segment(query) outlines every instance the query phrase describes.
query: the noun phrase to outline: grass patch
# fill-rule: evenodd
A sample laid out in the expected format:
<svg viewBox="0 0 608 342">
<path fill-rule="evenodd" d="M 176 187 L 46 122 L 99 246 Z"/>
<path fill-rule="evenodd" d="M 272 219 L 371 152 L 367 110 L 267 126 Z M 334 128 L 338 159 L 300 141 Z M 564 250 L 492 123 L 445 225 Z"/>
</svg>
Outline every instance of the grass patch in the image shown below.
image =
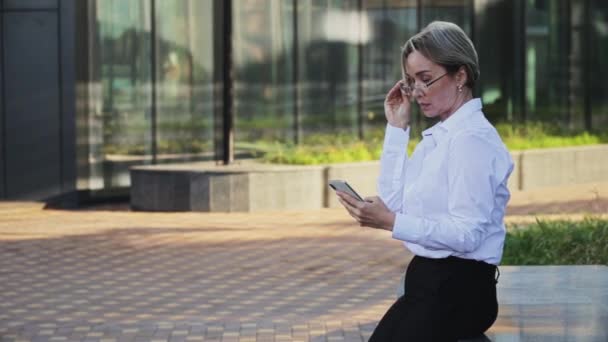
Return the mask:
<svg viewBox="0 0 608 342">
<path fill-rule="evenodd" d="M 267 138 L 241 138 L 235 142 L 237 149 L 247 152 L 265 162 L 280 164 L 314 165 L 323 164 L 378 160 L 381 154 L 384 137 L 384 126 L 365 130 L 365 139 L 358 141 L 353 132 L 347 133 L 334 132 L 328 133 L 306 134 L 299 146 L 289 142 L 274 141 L 270 131 Z M 533 123 L 519 124 L 503 123 L 495 126 L 509 150 L 520 150 L 601 144 L 608 143 L 608 130 L 603 130 L 598 133 L 565 130 L 557 126 L 544 123 Z M 164 123 L 160 130 L 173 133 L 174 137 L 158 140 L 158 153 L 197 153 L 214 150 L 210 139 L 196 139 L 204 129 L 202 122 L 178 122 L 176 123 Z M 103 153 L 108 154 L 143 155 L 150 153 L 150 146 L 137 142 L 121 141 L 118 137 L 112 138 L 113 134 L 108 133 L 109 137 L 103 147 Z M 420 139 L 420 130 L 411 132 L 408 148 L 410 156 Z"/>
<path fill-rule="evenodd" d="M 340 163 L 379 160 L 381 155 L 384 136 L 384 130 L 376 130 L 369 132 L 365 140 L 355 140 L 351 134 L 315 134 L 307 136 L 302 143 L 298 145 L 287 143 L 276 143 L 272 145 L 267 144 L 263 145 L 265 150 L 262 156 L 262 160 L 269 163 L 286 164 L 315 165 L 333 163 Z M 411 139 L 411 143 L 408 147 L 410 154 L 418 141 L 417 139 Z"/>
<path fill-rule="evenodd" d="M 608 220 L 597 218 L 586 218 L 581 222 L 567 221 L 538 221 L 531 225 L 514 225 L 509 227 L 506 238 L 502 264 L 507 265 L 576 265 L 597 264 L 608 265 Z"/>
<path fill-rule="evenodd" d="M 561 128 L 559 126 L 538 122 L 534 122 L 523 125 L 502 123 L 495 126 L 497 130 L 509 150 L 521 150 L 545 148 L 554 148 L 561 147 L 590 145 L 608 143 L 608 135 L 604 132 L 592 133 L 584 131 L 572 131 Z"/>
<path fill-rule="evenodd" d="M 270 163 L 310 165 L 332 163 L 379 160 L 384 136 L 384 129 L 376 129 L 366 133 L 366 139 L 359 141 L 350 134 L 318 134 L 307 136 L 300 146 L 288 143 L 260 144 L 260 155 L 263 161 Z M 510 151 L 532 149 L 590 145 L 608 143 L 608 132 L 597 133 L 570 131 L 561 128 L 557 126 L 544 123 L 528 123 L 524 125 L 502 123 L 495 126 L 497 130 L 507 147 Z M 412 133 L 408 149 L 410 156 L 419 140 L 420 133 Z"/>
<path fill-rule="evenodd" d="M 317 146 L 309 146 L 305 145 L 295 146 L 279 146 L 274 150 L 264 156 L 264 160 L 269 163 L 315 165 L 331 163 L 340 163 L 364 161 L 378 160 L 380 158 L 382 146 L 367 144 L 363 142 L 356 142 L 345 144 L 338 144 L 326 146 L 321 145 Z"/>
</svg>

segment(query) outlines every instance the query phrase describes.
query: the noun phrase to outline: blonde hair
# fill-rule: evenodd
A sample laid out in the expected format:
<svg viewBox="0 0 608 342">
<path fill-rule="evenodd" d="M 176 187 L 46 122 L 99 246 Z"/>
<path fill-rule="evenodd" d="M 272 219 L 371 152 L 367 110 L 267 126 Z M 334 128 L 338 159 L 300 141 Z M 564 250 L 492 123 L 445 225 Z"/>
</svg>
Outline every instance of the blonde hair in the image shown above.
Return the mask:
<svg viewBox="0 0 608 342">
<path fill-rule="evenodd" d="M 407 58 L 412 51 L 417 51 L 433 62 L 442 66 L 450 73 L 456 73 L 462 65 L 465 69 L 467 76 L 466 86 L 472 89 L 479 77 L 480 73 L 478 61 L 478 55 L 472 42 L 463 30 L 455 24 L 449 22 L 439 21 L 433 21 L 421 31 L 409 39 L 402 48 L 402 57 L 401 64 L 403 76 L 405 77 L 405 65 Z"/>
</svg>

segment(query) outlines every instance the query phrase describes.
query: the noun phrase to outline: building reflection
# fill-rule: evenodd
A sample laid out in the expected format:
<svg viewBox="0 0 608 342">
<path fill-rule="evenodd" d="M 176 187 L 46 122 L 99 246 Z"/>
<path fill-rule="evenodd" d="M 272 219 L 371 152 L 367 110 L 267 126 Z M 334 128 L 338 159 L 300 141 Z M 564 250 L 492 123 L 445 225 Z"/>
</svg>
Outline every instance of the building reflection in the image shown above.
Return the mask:
<svg viewBox="0 0 608 342">
<path fill-rule="evenodd" d="M 487 116 L 495 123 L 536 121 L 556 123 L 564 129 L 593 129 L 607 125 L 608 87 L 604 81 L 608 71 L 603 63 L 608 55 L 608 6 L 604 1 L 412 0 L 239 0 L 232 3 L 233 88 L 231 94 L 235 120 L 233 128 L 237 159 L 256 155 L 257 147 L 277 141 L 284 143 L 305 143 L 323 136 L 339 136 L 353 140 L 378 136 L 384 126 L 383 101 L 385 92 L 401 77 L 399 62 L 400 48 L 407 38 L 432 20 L 448 20 L 459 24 L 473 39 L 478 49 L 482 75 L 476 93 L 483 99 Z M 78 9 L 87 19 L 80 21 L 78 48 L 87 51 L 79 60 L 78 141 L 79 188 L 85 190 L 105 190 L 129 186 L 128 167 L 139 164 L 196 160 L 222 160 L 223 149 L 217 147 L 224 139 L 221 92 L 223 60 L 220 47 L 226 43 L 222 24 L 222 0 L 88 0 Z M 419 131 L 432 123 L 417 117 L 414 129 Z"/>
</svg>

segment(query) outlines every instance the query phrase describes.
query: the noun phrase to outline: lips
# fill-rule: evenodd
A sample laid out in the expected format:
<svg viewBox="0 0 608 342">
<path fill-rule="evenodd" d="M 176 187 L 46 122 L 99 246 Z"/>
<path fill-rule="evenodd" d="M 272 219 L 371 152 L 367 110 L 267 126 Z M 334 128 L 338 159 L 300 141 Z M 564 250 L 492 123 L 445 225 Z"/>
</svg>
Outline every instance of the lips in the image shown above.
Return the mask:
<svg viewBox="0 0 608 342">
<path fill-rule="evenodd" d="M 420 108 L 423 110 L 424 110 L 428 109 L 431 105 L 432 104 L 424 103 L 419 103 Z"/>
</svg>

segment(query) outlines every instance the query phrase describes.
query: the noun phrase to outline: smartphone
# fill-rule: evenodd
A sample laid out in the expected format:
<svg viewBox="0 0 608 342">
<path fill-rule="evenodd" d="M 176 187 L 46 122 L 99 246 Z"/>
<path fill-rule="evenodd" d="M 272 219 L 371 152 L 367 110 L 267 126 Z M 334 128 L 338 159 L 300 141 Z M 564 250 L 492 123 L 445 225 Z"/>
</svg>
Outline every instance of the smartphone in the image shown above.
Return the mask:
<svg viewBox="0 0 608 342">
<path fill-rule="evenodd" d="M 364 201 L 362 197 L 345 181 L 341 180 L 329 180 L 329 185 L 332 189 L 340 191 L 348 194 L 360 201 Z"/>
</svg>

